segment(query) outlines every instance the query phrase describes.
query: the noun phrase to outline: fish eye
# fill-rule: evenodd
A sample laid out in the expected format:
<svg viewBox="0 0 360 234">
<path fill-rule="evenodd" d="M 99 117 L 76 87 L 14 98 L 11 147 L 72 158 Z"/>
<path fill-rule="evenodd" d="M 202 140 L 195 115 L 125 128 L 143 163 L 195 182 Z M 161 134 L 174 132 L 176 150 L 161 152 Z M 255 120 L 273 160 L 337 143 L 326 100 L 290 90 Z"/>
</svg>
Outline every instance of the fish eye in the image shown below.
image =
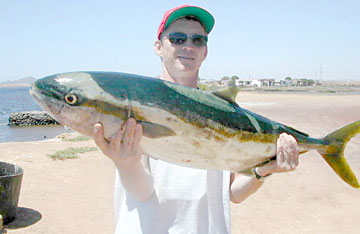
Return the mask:
<svg viewBox="0 0 360 234">
<path fill-rule="evenodd" d="M 72 94 L 66 94 L 65 96 L 65 100 L 67 103 L 72 105 L 76 103 L 78 99 L 76 95 Z"/>
</svg>

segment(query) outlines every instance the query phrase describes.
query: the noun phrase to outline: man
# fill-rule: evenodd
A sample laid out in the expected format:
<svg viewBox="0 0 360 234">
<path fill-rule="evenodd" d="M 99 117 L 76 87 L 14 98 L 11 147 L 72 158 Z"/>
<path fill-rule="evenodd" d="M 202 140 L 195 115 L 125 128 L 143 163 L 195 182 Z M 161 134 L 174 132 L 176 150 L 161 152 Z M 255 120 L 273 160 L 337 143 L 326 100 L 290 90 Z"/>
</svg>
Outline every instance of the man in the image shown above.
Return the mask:
<svg viewBox="0 0 360 234">
<path fill-rule="evenodd" d="M 115 189 L 115 203 L 117 219 L 116 233 L 149 233 L 153 234 L 172 233 L 230 233 L 230 200 L 238 204 L 253 193 L 262 185 L 265 178 L 272 173 L 290 171 L 295 169 L 298 164 L 298 147 L 294 138 L 286 134 L 280 135 L 277 144 L 277 160 L 269 163 L 263 167 L 254 169 L 254 176 L 248 176 L 222 171 L 206 170 L 187 168 L 168 163 L 142 155 L 140 145 L 142 134 L 142 127 L 133 119 L 129 119 L 124 126 L 109 142 L 104 140 L 102 125 L 98 124 L 94 125 L 94 139 L 103 152 L 113 161 L 117 168 L 117 173 Z M 185 5 L 170 10 L 166 12 L 158 30 L 158 38 L 154 46 L 156 54 L 162 59 L 162 70 L 161 79 L 195 88 L 197 84 L 199 69 L 208 54 L 207 37 L 214 25 L 214 18 L 210 13 L 199 7 Z"/>
</svg>

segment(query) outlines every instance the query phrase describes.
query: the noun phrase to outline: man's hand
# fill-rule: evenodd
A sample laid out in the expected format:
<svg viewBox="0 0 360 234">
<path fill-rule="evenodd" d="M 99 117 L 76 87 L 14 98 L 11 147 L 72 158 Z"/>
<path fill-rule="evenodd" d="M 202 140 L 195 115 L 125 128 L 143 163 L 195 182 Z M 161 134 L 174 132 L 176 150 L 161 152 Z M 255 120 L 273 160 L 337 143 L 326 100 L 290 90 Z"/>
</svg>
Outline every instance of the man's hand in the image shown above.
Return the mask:
<svg viewBox="0 0 360 234">
<path fill-rule="evenodd" d="M 279 137 L 277 141 L 277 146 L 276 153 L 277 151 L 276 160 L 271 161 L 264 166 L 257 168 L 257 172 L 260 176 L 264 176 L 268 175 L 272 173 L 276 173 L 294 171 L 299 164 L 299 152 L 298 145 L 296 139 L 292 136 L 286 133 L 282 133 Z"/>
<path fill-rule="evenodd" d="M 149 199 L 154 192 L 154 188 L 152 174 L 146 169 L 148 165 L 144 162 L 140 145 L 140 141 L 142 136 L 142 125 L 136 123 L 135 119 L 130 118 L 112 138 L 109 141 L 104 138 L 104 130 L 101 124 L 95 124 L 93 136 L 96 143 L 103 153 L 111 159 L 118 169 L 123 187 L 129 192 L 132 193 L 135 198 L 141 201 L 145 201 Z"/>
<path fill-rule="evenodd" d="M 133 118 L 130 118 L 121 128 L 116 134 L 109 139 L 109 141 L 104 138 L 104 129 L 100 123 L 94 124 L 94 131 L 93 135 L 95 142 L 105 155 L 109 157 L 115 164 L 120 170 L 127 169 L 133 164 L 139 163 L 141 159 L 142 153 L 140 146 L 140 142 L 142 135 L 142 128 L 141 124 L 137 124 Z"/>
<path fill-rule="evenodd" d="M 258 167 L 256 171 L 259 176 L 265 176 L 273 173 L 286 172 L 295 170 L 299 163 L 298 159 L 299 155 L 298 145 L 294 137 L 283 132 L 279 137 L 277 141 L 277 147 L 276 151 L 277 155 L 276 160 L 271 161 L 262 167 Z M 231 175 L 230 195 L 231 201 L 235 203 L 239 203 L 258 190 L 258 188 L 264 183 L 251 176 L 251 177 L 236 173 Z"/>
</svg>

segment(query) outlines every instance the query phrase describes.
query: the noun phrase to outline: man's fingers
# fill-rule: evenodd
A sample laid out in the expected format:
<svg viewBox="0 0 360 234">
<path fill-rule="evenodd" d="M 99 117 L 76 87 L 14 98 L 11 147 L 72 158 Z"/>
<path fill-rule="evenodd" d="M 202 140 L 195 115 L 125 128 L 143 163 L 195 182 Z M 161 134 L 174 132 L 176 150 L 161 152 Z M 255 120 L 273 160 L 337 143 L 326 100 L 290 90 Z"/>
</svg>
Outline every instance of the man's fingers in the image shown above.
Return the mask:
<svg viewBox="0 0 360 234">
<path fill-rule="evenodd" d="M 124 146 L 127 147 L 131 146 L 134 138 L 134 134 L 135 128 L 136 123 L 134 119 L 130 118 L 127 122 L 124 136 Z"/>
<path fill-rule="evenodd" d="M 142 128 L 141 124 L 136 124 L 136 121 L 131 117 L 113 136 L 110 141 L 106 140 L 104 137 L 104 129 L 102 125 L 98 123 L 94 125 L 93 134 L 94 141 L 101 150 L 107 156 L 116 164 L 118 168 L 127 168 L 128 165 L 131 165 L 140 161 L 142 157 L 141 149 L 139 143 L 142 136 Z"/>
<path fill-rule="evenodd" d="M 298 152 L 297 143 L 295 139 L 290 135 L 286 134 L 285 143 L 284 141 L 286 148 L 285 153 L 287 156 L 288 160 L 288 164 L 286 169 L 290 170 L 294 170 L 296 167 L 296 163 L 298 156 Z"/>
<path fill-rule="evenodd" d="M 140 141 L 143 133 L 143 129 L 141 124 L 136 124 L 134 135 L 134 138 L 132 146 L 132 151 L 134 156 L 138 156 L 140 154 L 141 156 Z"/>
<path fill-rule="evenodd" d="M 277 142 L 277 155 L 276 157 L 277 163 L 279 166 L 283 166 L 285 162 L 284 153 L 284 152 L 283 135 L 281 134 L 278 139 Z"/>
<path fill-rule="evenodd" d="M 299 164 L 299 148 L 297 144 L 296 153 L 297 151 L 297 156 L 295 162 L 295 166 L 296 168 Z"/>
<path fill-rule="evenodd" d="M 123 135 L 123 137 L 121 141 L 121 150 L 120 148 L 121 155 L 128 156 L 131 152 L 131 147 L 133 142 L 134 136 L 135 126 L 136 122 L 133 118 L 129 118 L 131 119 L 128 119 L 125 125 L 125 129 Z"/>
<path fill-rule="evenodd" d="M 112 138 L 111 142 L 113 151 L 118 152 L 122 147 L 123 142 L 124 134 L 125 123 L 123 123 L 121 127 L 117 132 L 116 135 Z"/>
<path fill-rule="evenodd" d="M 289 138 L 288 134 L 284 133 L 285 134 L 282 134 L 283 143 L 284 147 L 283 146 L 284 162 L 284 166 L 286 170 L 290 170 L 291 168 L 291 164 L 292 150 L 292 146 L 291 146 L 288 138 Z"/>
<path fill-rule="evenodd" d="M 293 137 L 291 137 L 292 152 L 292 156 L 291 161 L 292 165 L 291 165 L 294 170 L 299 164 L 299 149 L 296 139 Z"/>
<path fill-rule="evenodd" d="M 93 133 L 93 137 L 95 142 L 100 149 L 106 154 L 108 145 L 108 143 L 104 138 L 103 127 L 100 123 L 96 123 L 94 126 Z"/>
<path fill-rule="evenodd" d="M 277 153 L 279 157 L 278 160 L 278 165 L 284 169 L 285 170 L 294 170 L 297 166 L 299 164 L 298 157 L 299 154 L 298 149 L 298 145 L 296 139 L 292 136 L 288 134 L 284 133 L 282 133 L 279 137 L 278 141 L 277 142 Z"/>
</svg>

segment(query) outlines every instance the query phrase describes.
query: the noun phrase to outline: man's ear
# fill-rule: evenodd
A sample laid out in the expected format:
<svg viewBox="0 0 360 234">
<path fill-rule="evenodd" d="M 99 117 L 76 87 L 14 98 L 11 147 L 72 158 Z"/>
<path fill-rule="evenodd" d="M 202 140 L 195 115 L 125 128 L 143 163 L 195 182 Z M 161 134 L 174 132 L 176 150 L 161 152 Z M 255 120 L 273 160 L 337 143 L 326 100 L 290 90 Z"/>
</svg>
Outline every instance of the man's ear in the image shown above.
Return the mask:
<svg viewBox="0 0 360 234">
<path fill-rule="evenodd" d="M 156 40 L 154 44 L 154 49 L 156 54 L 160 57 L 162 57 L 162 45 L 160 40 Z"/>
</svg>

